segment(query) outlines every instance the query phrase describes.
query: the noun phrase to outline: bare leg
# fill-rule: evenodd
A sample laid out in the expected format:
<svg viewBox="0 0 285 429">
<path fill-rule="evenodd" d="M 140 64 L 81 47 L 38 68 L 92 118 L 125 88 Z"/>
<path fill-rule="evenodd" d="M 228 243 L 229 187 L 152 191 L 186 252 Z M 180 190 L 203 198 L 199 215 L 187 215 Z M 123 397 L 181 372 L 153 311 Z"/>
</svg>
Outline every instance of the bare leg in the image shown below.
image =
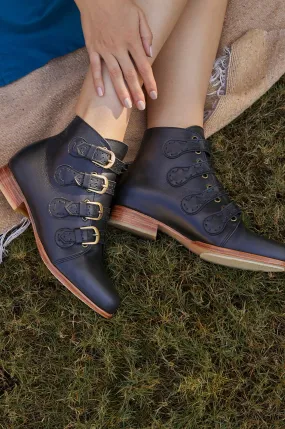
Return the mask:
<svg viewBox="0 0 285 429">
<path fill-rule="evenodd" d="M 158 230 L 167 234 L 207 261 L 227 266 L 257 271 L 285 271 L 285 260 L 284 245 L 261 237 L 248 230 L 242 221 L 241 212 L 216 177 L 211 160 L 211 149 L 202 132 L 204 103 L 211 70 L 217 49 L 226 8 L 227 0 L 189 0 L 182 16 L 156 61 L 155 74 L 160 94 L 156 104 L 149 100 L 148 129 L 145 134 L 138 155 L 120 184 L 111 220 L 112 225 L 144 237 L 156 239 Z"/>
<path fill-rule="evenodd" d="M 159 93 L 159 98 L 155 103 L 149 100 L 148 105 L 148 127 L 167 126 L 172 126 L 184 128 L 193 125 L 203 126 L 203 117 L 205 100 L 212 67 L 218 47 L 228 0 L 189 0 L 187 5 L 177 25 L 161 51 L 154 65 L 154 71 Z"/>
<path fill-rule="evenodd" d="M 123 140 L 128 122 L 131 109 L 127 109 L 122 106 L 116 94 L 107 69 L 103 65 L 103 73 L 105 85 L 105 97 L 99 98 L 95 90 L 90 70 L 88 71 L 76 109 L 76 113 L 94 128 L 102 135 L 107 138 Z M 153 51 L 154 57 L 150 60 L 153 61 L 169 36 L 188 0 L 137 0 L 137 4 L 143 9 L 147 17 L 154 36 Z"/>
</svg>

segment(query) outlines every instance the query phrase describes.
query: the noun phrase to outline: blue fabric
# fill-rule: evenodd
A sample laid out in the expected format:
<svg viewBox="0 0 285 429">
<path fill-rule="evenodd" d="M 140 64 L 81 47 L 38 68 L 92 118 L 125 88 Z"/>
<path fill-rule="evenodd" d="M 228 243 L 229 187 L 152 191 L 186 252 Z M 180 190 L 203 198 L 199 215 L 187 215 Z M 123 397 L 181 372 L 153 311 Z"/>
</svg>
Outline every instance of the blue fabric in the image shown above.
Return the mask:
<svg viewBox="0 0 285 429">
<path fill-rule="evenodd" d="M 80 20 L 80 15 L 74 0 L 0 0 L 0 87 L 17 80 L 34 70 L 44 65 L 53 58 L 64 55 L 84 46 L 84 40 Z"/>
</svg>

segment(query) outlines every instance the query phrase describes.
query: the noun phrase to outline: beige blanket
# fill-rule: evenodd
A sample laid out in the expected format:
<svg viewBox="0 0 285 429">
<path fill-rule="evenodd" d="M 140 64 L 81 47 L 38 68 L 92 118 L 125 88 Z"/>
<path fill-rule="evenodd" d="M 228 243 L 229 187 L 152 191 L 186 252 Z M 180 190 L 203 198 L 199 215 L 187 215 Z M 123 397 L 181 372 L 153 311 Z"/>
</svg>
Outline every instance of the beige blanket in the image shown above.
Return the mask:
<svg viewBox="0 0 285 429">
<path fill-rule="evenodd" d="M 218 57 L 214 66 L 207 99 L 205 114 L 205 128 L 208 136 L 219 130 L 239 115 L 270 88 L 285 73 L 285 0 L 230 0 Z M 74 115 L 74 108 L 88 65 L 88 59 L 85 49 L 73 53 L 55 60 L 16 82 L 0 89 L 0 104 L 1 108 L 0 125 L 1 132 L 0 145 L 1 156 L 0 165 L 4 165 L 17 150 L 35 141 L 57 133 L 65 127 Z M 0 193 L 0 235 L 0 259 L 5 246 L 26 227 L 27 223 L 22 224 L 22 228 L 15 230 L 13 235 L 5 233 L 21 222 L 21 217 L 12 211 Z M 129 146 L 128 160 L 134 159 L 145 124 L 144 114 L 135 111 L 132 116 L 127 133 L 126 141 Z"/>
</svg>

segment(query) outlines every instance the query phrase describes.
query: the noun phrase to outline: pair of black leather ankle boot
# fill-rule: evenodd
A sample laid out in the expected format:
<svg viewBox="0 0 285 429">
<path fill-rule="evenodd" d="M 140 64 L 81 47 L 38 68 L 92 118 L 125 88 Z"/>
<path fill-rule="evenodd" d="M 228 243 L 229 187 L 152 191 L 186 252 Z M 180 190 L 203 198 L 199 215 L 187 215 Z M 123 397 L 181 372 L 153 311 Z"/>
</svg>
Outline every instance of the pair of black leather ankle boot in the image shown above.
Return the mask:
<svg viewBox="0 0 285 429">
<path fill-rule="evenodd" d="M 127 171 L 123 162 L 128 147 L 122 142 L 102 138 L 98 133 L 77 116 L 70 125 L 60 134 L 29 146 L 22 150 L 11 159 L 8 165 L 0 169 L 0 188 L 14 210 L 19 210 L 30 217 L 40 255 L 51 272 L 64 285 L 91 308 L 105 317 L 111 317 L 119 306 L 119 297 L 104 269 L 103 258 L 104 237 L 108 220 L 115 226 L 155 240 L 158 230 L 165 232 L 207 261 L 238 268 L 265 271 L 285 271 L 285 246 L 252 233 L 243 225 L 241 210 L 229 197 L 215 175 L 211 161 L 211 145 L 204 137 L 203 129 L 195 126 L 186 129 L 162 127 L 146 130 L 137 158 Z M 117 176 L 124 172 L 117 189 Z M 115 198 L 110 221 L 111 204 L 114 194 Z"/>
</svg>

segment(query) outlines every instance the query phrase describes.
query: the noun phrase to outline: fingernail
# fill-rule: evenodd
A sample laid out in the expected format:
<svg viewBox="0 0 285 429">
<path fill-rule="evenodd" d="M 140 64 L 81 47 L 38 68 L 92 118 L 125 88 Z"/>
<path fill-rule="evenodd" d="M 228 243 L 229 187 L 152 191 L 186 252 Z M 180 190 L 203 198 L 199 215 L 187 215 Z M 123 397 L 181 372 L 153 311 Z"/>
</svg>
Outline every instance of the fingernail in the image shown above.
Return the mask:
<svg viewBox="0 0 285 429">
<path fill-rule="evenodd" d="M 146 102 L 141 101 L 140 100 L 137 104 L 138 109 L 141 110 L 145 110 L 145 106 L 146 108 L 145 103 Z"/>
<path fill-rule="evenodd" d="M 153 56 L 153 50 L 152 45 L 150 45 L 149 50 L 149 54 L 152 59 Z"/>
<path fill-rule="evenodd" d="M 99 97 L 102 97 L 104 95 L 103 92 L 102 88 L 101 87 L 97 87 L 97 92 Z"/>
<path fill-rule="evenodd" d="M 150 98 L 154 100 L 156 100 L 158 97 L 158 95 L 156 91 L 151 91 L 150 94 Z"/>
<path fill-rule="evenodd" d="M 126 108 L 127 108 L 131 109 L 132 107 L 132 102 L 130 98 L 126 98 L 124 101 Z"/>
</svg>

